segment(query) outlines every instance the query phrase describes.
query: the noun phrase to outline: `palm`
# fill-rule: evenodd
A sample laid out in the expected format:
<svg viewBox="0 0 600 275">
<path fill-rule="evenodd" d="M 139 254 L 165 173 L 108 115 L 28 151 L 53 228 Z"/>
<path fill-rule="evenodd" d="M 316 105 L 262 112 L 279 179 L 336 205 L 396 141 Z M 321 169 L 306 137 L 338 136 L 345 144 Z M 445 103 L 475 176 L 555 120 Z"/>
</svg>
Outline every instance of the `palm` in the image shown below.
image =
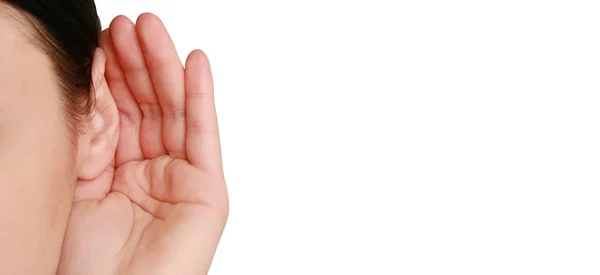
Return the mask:
<svg viewBox="0 0 600 275">
<path fill-rule="evenodd" d="M 77 191 L 59 268 L 59 274 L 206 274 L 227 217 L 227 196 L 221 168 L 219 139 L 212 99 L 212 80 L 204 54 L 200 52 L 191 53 L 184 71 L 163 25 L 153 15 L 141 15 L 135 30 L 132 23 L 123 17 L 115 19 L 109 30 L 101 35 L 101 46 L 107 54 L 106 78 L 121 116 L 119 140 L 114 164 L 92 182 L 80 185 Z"/>
</svg>

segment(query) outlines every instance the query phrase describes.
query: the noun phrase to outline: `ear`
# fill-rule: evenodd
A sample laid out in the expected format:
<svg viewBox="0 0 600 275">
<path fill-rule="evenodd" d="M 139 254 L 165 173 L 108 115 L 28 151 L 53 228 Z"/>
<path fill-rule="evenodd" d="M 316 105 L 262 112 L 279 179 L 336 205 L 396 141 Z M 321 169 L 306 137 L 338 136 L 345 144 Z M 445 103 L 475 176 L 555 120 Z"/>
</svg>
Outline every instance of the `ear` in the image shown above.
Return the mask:
<svg viewBox="0 0 600 275">
<path fill-rule="evenodd" d="M 111 165 L 114 165 L 114 158 L 118 141 L 119 127 L 119 117 L 117 107 L 109 89 L 104 75 L 107 57 L 102 49 L 97 48 L 94 55 L 92 67 L 92 89 L 93 103 L 91 115 L 88 121 L 85 133 L 81 135 L 78 141 L 77 163 L 78 171 L 78 179 L 85 181 L 90 181 L 96 178 Z"/>
</svg>

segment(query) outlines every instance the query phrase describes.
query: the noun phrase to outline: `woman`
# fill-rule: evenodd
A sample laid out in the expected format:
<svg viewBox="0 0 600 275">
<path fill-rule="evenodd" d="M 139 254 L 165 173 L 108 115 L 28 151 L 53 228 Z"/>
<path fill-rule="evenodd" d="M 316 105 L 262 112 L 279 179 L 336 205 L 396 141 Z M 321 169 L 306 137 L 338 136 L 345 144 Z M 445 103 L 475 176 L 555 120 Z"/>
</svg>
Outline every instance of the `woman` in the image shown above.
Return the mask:
<svg viewBox="0 0 600 275">
<path fill-rule="evenodd" d="M 222 170 L 219 137 L 213 97 L 212 77 L 206 56 L 200 51 L 194 51 L 189 55 L 184 69 L 165 28 L 158 18 L 150 14 L 142 14 L 135 24 L 122 16 L 116 18 L 108 29 L 99 34 L 100 26 L 93 0 L 30 1 L 0 1 L 0 204 L 3 210 L 0 215 L 0 274 L 206 274 L 228 216 L 227 192 Z"/>
</svg>

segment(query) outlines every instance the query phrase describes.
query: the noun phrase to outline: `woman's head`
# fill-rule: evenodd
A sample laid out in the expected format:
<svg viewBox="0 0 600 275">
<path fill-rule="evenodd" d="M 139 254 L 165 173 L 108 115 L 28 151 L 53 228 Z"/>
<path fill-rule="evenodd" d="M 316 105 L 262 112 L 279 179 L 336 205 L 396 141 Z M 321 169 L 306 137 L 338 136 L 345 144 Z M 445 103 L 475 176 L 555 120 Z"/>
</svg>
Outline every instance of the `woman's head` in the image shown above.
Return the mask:
<svg viewBox="0 0 600 275">
<path fill-rule="evenodd" d="M 94 105 L 97 96 L 103 95 L 94 93 L 107 88 L 103 77 L 105 58 L 102 52 L 97 50 L 98 42 L 101 27 L 94 0 L 63 0 L 41 1 L 17 0 L 0 0 L 0 11 L 4 36 L 0 34 L 0 43 L 5 42 L 0 51 L 9 56 L 5 58 L 1 69 L 10 68 L 11 72 L 3 74 L 5 78 L 13 79 L 9 82 L 19 86 L 19 80 L 27 84 L 18 89 L 2 89 L 9 93 L 15 93 L 26 98 L 32 104 L 44 104 L 44 107 L 55 112 L 59 109 L 63 123 L 54 127 L 55 132 L 63 134 L 72 145 L 69 156 L 74 160 L 89 157 L 87 151 L 92 144 L 88 144 L 95 135 L 93 127 L 106 126 L 107 118 L 112 122 L 112 117 L 103 118 L 115 109 L 110 106 Z M 43 108 L 36 113 L 47 119 L 57 119 L 54 113 L 44 114 L 40 112 Z M 107 91 L 99 102 L 109 103 L 113 101 Z M 22 101 L 4 101 L 8 103 L 22 105 Z M 19 70 L 23 73 L 16 77 L 9 77 L 10 74 L 18 74 Z M 93 173 L 85 173 L 90 178 Z M 15 63 L 7 62 L 12 58 Z"/>
<path fill-rule="evenodd" d="M 62 0 L 47 1 L 7 0 L 9 4 L 16 9 L 16 14 L 11 18 L 20 21 L 22 30 L 32 44 L 48 56 L 52 65 L 60 89 L 69 130 L 73 131 L 81 128 L 86 116 L 89 115 L 91 107 L 92 67 L 93 54 L 98 44 L 98 38 L 101 28 L 100 23 L 93 0 L 72 0 L 68 1 Z"/>
<path fill-rule="evenodd" d="M 108 167 L 114 156 L 118 134 L 118 113 L 104 79 L 104 69 L 106 58 L 102 51 L 97 49 L 100 26 L 93 0 L 0 0 L 0 210 L 0 241 L 4 244 L 0 248 L 0 257 L 4 262 L 13 259 L 27 259 L 32 248 L 41 247 L 55 251 L 39 251 L 38 259 L 47 259 L 31 268 L 46 268 L 57 263 L 56 256 L 59 252 L 77 181 L 88 181 L 97 177 Z M 25 249 L 5 251 L 5 247 L 21 247 Z M 50 209 L 53 215 L 42 215 Z"/>
<path fill-rule="evenodd" d="M 17 0 L 0 0 L 0 209 L 12 209 L 20 204 L 14 202 L 15 198 L 22 200 L 23 211 L 16 215 L 0 213 L 0 221 L 9 223 L 40 208 L 69 209 L 73 195 L 74 183 L 78 180 L 90 180 L 98 176 L 109 164 L 113 158 L 118 136 L 118 113 L 103 76 L 106 59 L 102 51 L 97 49 L 100 25 L 93 0 L 49 0 L 45 1 Z M 57 210 L 59 217 L 46 217 L 55 221 L 69 216 L 68 212 Z M 37 230 L 23 228 L 13 230 Z"/>
</svg>

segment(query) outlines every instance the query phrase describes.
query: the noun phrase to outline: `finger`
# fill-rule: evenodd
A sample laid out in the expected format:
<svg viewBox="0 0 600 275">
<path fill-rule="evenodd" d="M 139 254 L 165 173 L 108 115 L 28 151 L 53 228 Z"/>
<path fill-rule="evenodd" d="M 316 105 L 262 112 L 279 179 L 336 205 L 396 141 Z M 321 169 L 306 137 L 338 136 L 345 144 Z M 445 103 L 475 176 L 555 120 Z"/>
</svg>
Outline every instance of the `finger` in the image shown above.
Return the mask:
<svg viewBox="0 0 600 275">
<path fill-rule="evenodd" d="M 149 13 L 141 15 L 138 19 L 136 25 L 137 32 L 147 67 L 163 113 L 163 141 L 166 149 L 172 157 L 186 158 L 185 149 L 185 102 L 184 79 L 184 70 L 174 45 L 164 25 L 158 17 Z"/>
<path fill-rule="evenodd" d="M 214 98 L 213 79 L 208 59 L 204 52 L 198 50 L 191 52 L 186 61 L 185 76 L 186 102 L 186 121 L 187 125 L 186 134 L 186 147 L 188 158 L 191 164 L 200 169 L 211 171 L 222 171 L 221 149 L 220 145 L 219 134 Z"/>
<path fill-rule="evenodd" d="M 106 54 L 107 60 L 105 73 L 105 77 L 120 114 L 120 131 L 115 160 L 117 167 L 126 162 L 134 160 L 142 160 L 143 156 L 140 141 L 140 130 L 142 118 L 137 102 L 132 94 L 126 81 L 122 70 L 119 65 L 110 34 L 108 30 L 104 30 L 100 35 L 100 39 L 99 44 Z"/>
<path fill-rule="evenodd" d="M 125 77 L 133 95 L 136 99 L 143 116 L 141 127 L 140 141 L 143 154 L 145 158 L 153 158 L 162 155 L 166 153 L 162 137 L 162 113 L 157 96 L 156 96 L 137 36 L 134 24 L 126 16 L 118 16 L 112 22 L 109 29 L 118 58 L 120 64 L 123 69 Z"/>
</svg>

